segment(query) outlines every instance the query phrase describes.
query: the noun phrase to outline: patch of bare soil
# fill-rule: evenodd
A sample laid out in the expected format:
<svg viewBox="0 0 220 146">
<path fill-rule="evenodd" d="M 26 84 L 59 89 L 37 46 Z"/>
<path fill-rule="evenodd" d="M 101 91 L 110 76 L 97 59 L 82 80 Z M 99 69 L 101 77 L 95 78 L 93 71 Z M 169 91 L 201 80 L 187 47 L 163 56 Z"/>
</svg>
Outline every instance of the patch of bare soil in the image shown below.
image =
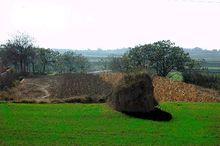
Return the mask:
<svg viewBox="0 0 220 146">
<path fill-rule="evenodd" d="M 17 98 L 15 99 L 22 98 L 37 98 L 42 99 L 51 97 L 51 92 L 53 87 L 56 86 L 58 77 L 43 76 L 39 76 L 39 77 L 30 78 L 26 78 L 22 80 L 18 86 L 12 89 L 11 90 L 14 95 L 13 96 Z"/>
<path fill-rule="evenodd" d="M 22 99 L 34 99 L 41 100 L 56 99 L 61 100 L 65 98 L 70 98 L 74 101 L 79 101 L 78 97 L 85 97 L 87 103 L 87 100 L 90 101 L 90 98 L 96 98 L 101 99 L 104 103 L 105 99 L 112 90 L 115 85 L 125 74 L 119 73 L 109 73 L 107 74 L 96 75 L 88 74 L 81 75 L 77 74 L 64 75 L 54 76 L 41 76 L 29 78 L 22 80 L 19 85 L 13 88 L 6 93 L 4 91 L 4 96 L 11 96 L 9 97 L 17 100 Z M 153 78 L 154 94 L 155 98 L 159 101 L 176 101 L 199 102 L 220 102 L 220 95 L 217 91 L 210 89 L 203 88 L 198 86 L 181 82 L 172 81 L 166 78 L 156 76 Z M 0 97 L 1 99 L 1 92 Z"/>
</svg>

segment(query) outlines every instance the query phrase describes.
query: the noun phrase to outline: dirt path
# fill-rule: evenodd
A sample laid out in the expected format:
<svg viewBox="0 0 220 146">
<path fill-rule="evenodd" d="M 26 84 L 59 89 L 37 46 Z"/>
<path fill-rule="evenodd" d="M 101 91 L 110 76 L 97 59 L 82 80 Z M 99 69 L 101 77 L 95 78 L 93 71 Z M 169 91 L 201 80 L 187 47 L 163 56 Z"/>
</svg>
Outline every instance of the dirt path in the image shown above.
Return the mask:
<svg viewBox="0 0 220 146">
<path fill-rule="evenodd" d="M 17 89 L 15 95 L 16 93 L 17 97 L 26 98 L 33 98 L 44 99 L 54 95 L 51 94 L 51 90 L 56 83 L 56 79 L 55 77 L 41 76 L 40 77 L 30 78 L 26 78 L 21 81 L 19 86 L 15 89 Z"/>
<path fill-rule="evenodd" d="M 50 96 L 50 94 L 46 88 L 50 87 L 49 86 L 49 84 L 45 86 L 46 85 L 41 85 L 34 83 L 25 83 L 30 85 L 34 85 L 40 88 L 38 88 L 38 89 L 43 92 L 45 93 L 45 95 L 40 97 L 37 98 L 46 98 Z"/>
</svg>

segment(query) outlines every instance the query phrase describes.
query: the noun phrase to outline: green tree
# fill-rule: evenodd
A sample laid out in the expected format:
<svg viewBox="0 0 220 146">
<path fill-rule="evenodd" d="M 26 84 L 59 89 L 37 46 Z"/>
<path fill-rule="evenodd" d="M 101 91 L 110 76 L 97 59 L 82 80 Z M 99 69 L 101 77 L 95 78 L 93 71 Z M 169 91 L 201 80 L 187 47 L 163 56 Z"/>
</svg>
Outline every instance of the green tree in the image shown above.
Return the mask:
<svg viewBox="0 0 220 146">
<path fill-rule="evenodd" d="M 107 58 L 100 58 L 98 61 L 98 63 L 101 69 L 104 70 L 108 70 L 109 69 L 109 65 L 110 61 L 109 62 L 110 57 L 105 57 Z"/>
<path fill-rule="evenodd" d="M 148 44 L 140 46 L 130 49 L 130 50 L 126 55 L 129 59 L 129 63 L 131 68 L 135 69 L 140 68 L 146 69 L 151 68 L 155 70 L 158 75 L 162 76 L 166 76 L 171 70 L 183 71 L 192 60 L 189 56 L 189 54 L 184 52 L 183 49 L 177 46 L 169 40 L 162 40 L 164 41 L 159 41 L 152 44 Z"/>
<path fill-rule="evenodd" d="M 191 57 L 190 59 L 189 54 L 184 52 L 183 49 L 177 46 L 175 46 L 175 44 L 168 40 L 167 41 L 163 40 L 164 41 L 159 41 L 152 44 L 152 48 L 151 49 L 149 58 L 150 62 L 150 64 L 156 71 L 158 75 L 162 76 L 166 76 L 169 72 L 173 70 L 182 71 L 185 69 L 189 62 L 191 62 Z"/>
<path fill-rule="evenodd" d="M 38 68 L 37 66 L 38 70 L 38 73 L 45 74 L 46 72 L 50 72 L 49 71 L 48 67 L 49 69 L 53 64 L 54 62 L 55 64 L 55 59 L 56 59 L 54 55 L 54 51 L 50 49 L 40 48 L 39 48 L 35 51 L 37 51 L 37 62 Z"/>
<path fill-rule="evenodd" d="M 72 51 L 69 51 L 65 52 L 62 56 L 64 67 L 64 72 L 66 73 L 79 72 L 77 73 L 86 72 L 89 66 L 89 64 L 88 59 L 83 56 L 80 54 L 76 54 L 76 53 Z"/>
<path fill-rule="evenodd" d="M 122 57 L 110 56 L 109 59 L 109 69 L 113 71 L 114 72 L 127 72 L 132 68 L 130 64 L 129 63 L 129 58 L 125 55 Z"/>
</svg>

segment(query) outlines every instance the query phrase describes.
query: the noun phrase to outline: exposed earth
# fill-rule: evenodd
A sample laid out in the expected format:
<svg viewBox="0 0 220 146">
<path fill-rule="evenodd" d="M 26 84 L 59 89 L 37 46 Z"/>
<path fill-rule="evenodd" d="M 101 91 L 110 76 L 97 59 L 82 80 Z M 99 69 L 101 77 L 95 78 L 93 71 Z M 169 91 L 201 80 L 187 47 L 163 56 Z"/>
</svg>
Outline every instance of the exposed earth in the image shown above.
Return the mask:
<svg viewBox="0 0 220 146">
<path fill-rule="evenodd" d="M 19 99 L 28 98 L 45 99 L 45 100 L 53 98 L 59 98 L 57 99 L 68 98 L 78 96 L 94 96 L 101 97 L 108 94 L 111 90 L 111 86 L 114 86 L 115 82 L 121 78 L 122 74 L 106 74 L 98 76 L 99 75 L 74 75 L 74 74 L 69 77 L 65 77 L 65 75 L 53 76 L 41 76 L 23 79 L 19 84 L 19 85 L 11 89 L 9 93 L 12 98 L 19 100 Z M 159 77 L 155 76 L 153 79 L 154 90 L 154 94 L 157 100 L 161 102 L 162 101 L 183 101 L 206 102 L 220 102 L 220 96 L 219 92 L 211 89 L 208 89 L 197 86 L 191 84 L 187 84 L 182 82 L 172 81 L 166 78 Z"/>
</svg>

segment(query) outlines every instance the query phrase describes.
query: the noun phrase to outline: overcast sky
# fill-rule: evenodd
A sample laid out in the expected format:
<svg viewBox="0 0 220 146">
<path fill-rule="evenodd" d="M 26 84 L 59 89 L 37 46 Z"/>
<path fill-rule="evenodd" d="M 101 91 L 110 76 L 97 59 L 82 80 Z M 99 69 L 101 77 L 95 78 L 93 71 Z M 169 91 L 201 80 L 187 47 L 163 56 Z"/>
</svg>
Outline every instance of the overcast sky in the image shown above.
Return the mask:
<svg viewBox="0 0 220 146">
<path fill-rule="evenodd" d="M 200 47 L 207 49 L 220 49 L 220 0 L 134 0 L 0 0 L 0 43 L 4 43 L 12 35 L 19 31 L 28 33 L 36 39 L 36 44 L 42 47 L 50 48 L 97 49 L 95 48 L 112 49 L 127 47 L 132 47 L 136 45 L 154 42 L 160 40 L 165 40 L 169 39 L 176 43 L 176 45 L 189 48 Z"/>
</svg>

